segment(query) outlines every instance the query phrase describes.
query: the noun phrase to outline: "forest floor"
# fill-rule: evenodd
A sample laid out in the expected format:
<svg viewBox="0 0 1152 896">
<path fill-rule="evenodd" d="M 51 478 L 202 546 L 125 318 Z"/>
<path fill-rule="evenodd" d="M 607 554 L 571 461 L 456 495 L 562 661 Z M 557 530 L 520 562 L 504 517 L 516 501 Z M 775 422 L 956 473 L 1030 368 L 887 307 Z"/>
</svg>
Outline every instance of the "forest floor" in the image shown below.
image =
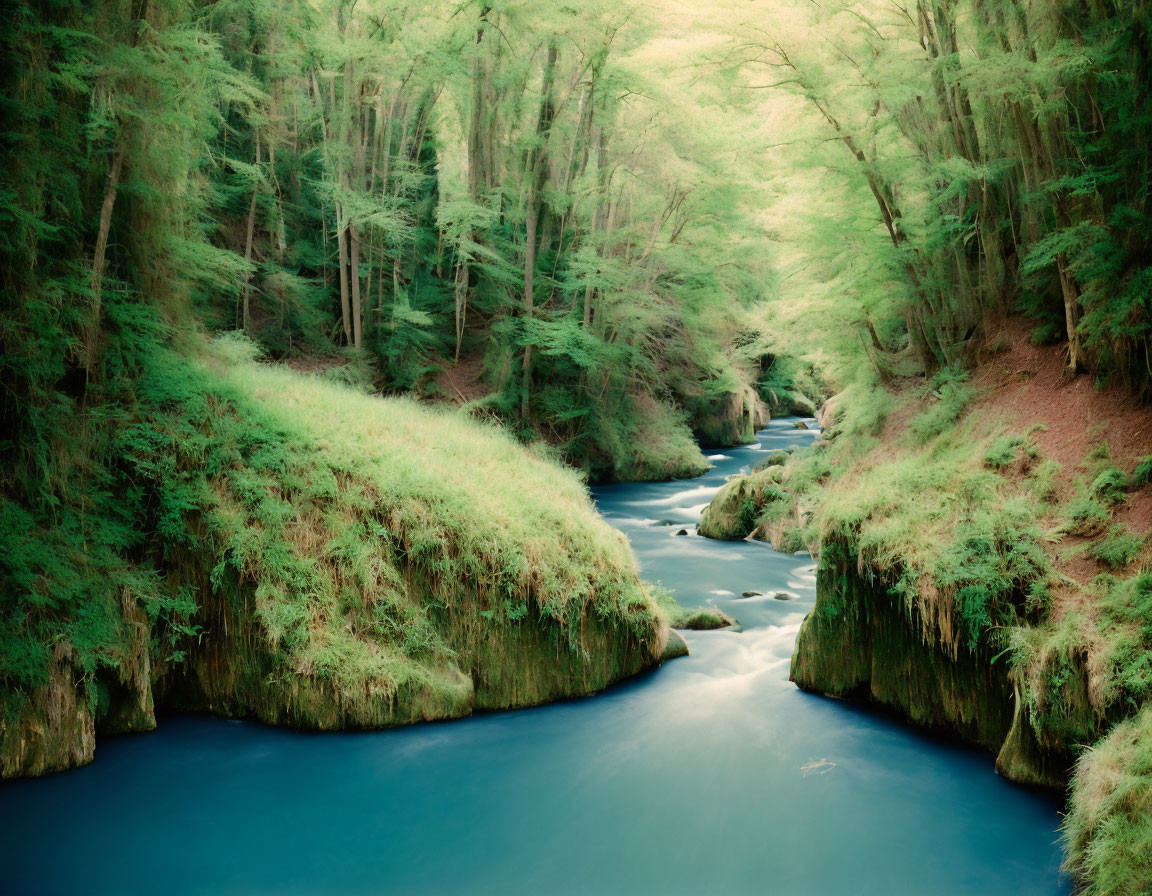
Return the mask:
<svg viewBox="0 0 1152 896">
<path fill-rule="evenodd" d="M 970 382 L 977 396 L 969 410 L 970 419 L 994 426 L 999 422 L 1014 430 L 1025 432 L 1045 458 L 1061 464 L 1062 473 L 1053 484 L 1057 505 L 1072 501 L 1078 482 L 1091 475 L 1090 458 L 1105 445 L 1112 464 L 1130 471 L 1140 458 L 1152 452 L 1152 407 L 1140 403 L 1119 383 L 1097 385 L 1089 375 L 1070 376 L 1067 370 L 1067 354 L 1064 346 L 1036 346 L 1031 342 L 1032 325 L 1020 317 L 1008 318 L 988 335 L 993 354 L 975 367 Z M 1087 585 L 1105 569 L 1088 551 L 1097 537 L 1067 534 L 1053 546 L 1054 568 L 1080 585 Z M 1152 488 L 1130 490 L 1111 518 L 1143 538 L 1152 530 Z M 1090 610 L 1091 600 L 1084 588 L 1059 588 L 1053 607 L 1053 618 L 1057 620 L 1071 609 Z M 1020 471 L 1005 471 L 1008 478 L 1023 478 Z"/>
<path fill-rule="evenodd" d="M 1031 341 L 1032 324 L 1019 317 L 1008 319 L 990 333 L 988 343 L 997 353 L 976 368 L 971 380 L 979 395 L 973 411 L 989 415 L 997 413 L 1026 425 L 1043 424 L 1032 437 L 1045 454 L 1069 469 L 1075 468 L 1102 439 L 1107 443 L 1113 461 L 1125 468 L 1147 453 L 1152 440 L 1152 408 L 1140 404 L 1118 383 L 1097 386 L 1089 375 L 1072 377 L 1067 374 L 1067 353 L 1063 346 L 1034 346 Z"/>
<path fill-rule="evenodd" d="M 463 355 L 457 363 L 448 358 L 442 361 L 442 368 L 433 381 L 443 399 L 452 403 L 463 404 L 480 399 L 492 391 L 484 377 L 483 356 L 480 352 L 470 355 Z"/>
</svg>

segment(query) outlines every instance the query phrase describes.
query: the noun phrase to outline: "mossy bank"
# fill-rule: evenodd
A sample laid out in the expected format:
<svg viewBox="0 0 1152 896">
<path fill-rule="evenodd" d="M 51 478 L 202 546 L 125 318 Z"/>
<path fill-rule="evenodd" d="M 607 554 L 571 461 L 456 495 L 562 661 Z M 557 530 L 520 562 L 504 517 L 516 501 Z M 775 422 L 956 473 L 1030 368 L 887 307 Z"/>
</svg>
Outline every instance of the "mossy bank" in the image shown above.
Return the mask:
<svg viewBox="0 0 1152 896">
<path fill-rule="evenodd" d="M 1152 787 L 1152 747 L 1143 739 L 1152 691 L 1152 555 L 1149 550 L 1152 502 L 1146 438 L 1149 413 L 1117 392 L 1065 377 L 1058 353 L 1026 344 L 1012 328 L 1003 339 L 1032 373 L 1019 377 L 993 359 L 968 373 L 949 367 L 929 379 L 855 385 L 830 402 L 820 415 L 825 437 L 813 446 L 729 481 L 704 514 L 700 534 L 723 538 L 757 537 L 790 551 L 806 545 L 819 555 L 817 603 L 802 626 L 792 661 L 791 678 L 806 690 L 882 703 L 918 725 L 990 750 L 1002 775 L 1030 785 L 1070 789 L 1065 841 L 1068 868 L 1092 895 L 1152 891 L 1152 825 L 1146 811 Z"/>
<path fill-rule="evenodd" d="M 668 645 L 669 627 L 638 577 L 627 541 L 598 518 L 580 478 L 549 457 L 527 451 L 501 429 L 406 400 L 373 398 L 349 387 L 254 361 L 244 340 L 225 339 L 190 360 L 157 349 L 137 383 L 133 416 L 118 426 L 109 448 L 117 458 L 107 510 L 74 521 L 80 542 L 101 540 L 108 550 L 94 556 L 31 524 L 33 517 L 13 501 L 4 503 L 6 605 L 4 711 L 0 727 L 0 761 L 4 776 L 37 774 L 90 761 L 99 734 L 151 729 L 157 708 L 205 711 L 308 729 L 368 728 L 463 716 L 476 710 L 507 709 L 592 693 L 658 662 Z M 94 583 L 93 563 L 107 565 Z"/>
</svg>

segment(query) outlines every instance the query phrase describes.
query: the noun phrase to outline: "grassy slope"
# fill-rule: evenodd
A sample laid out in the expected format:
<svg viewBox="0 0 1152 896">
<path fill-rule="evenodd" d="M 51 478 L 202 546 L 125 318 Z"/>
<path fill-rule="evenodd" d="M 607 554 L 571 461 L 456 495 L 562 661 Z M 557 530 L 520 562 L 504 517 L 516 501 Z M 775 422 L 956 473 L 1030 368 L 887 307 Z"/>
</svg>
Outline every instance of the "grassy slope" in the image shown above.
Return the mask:
<svg viewBox="0 0 1152 896">
<path fill-rule="evenodd" d="M 159 703 L 306 727 L 376 726 L 466 714 L 475 707 L 502 708 L 593 692 L 658 660 L 667 639 L 667 624 L 639 580 L 627 541 L 598 518 L 579 476 L 549 458 L 533 456 L 501 429 L 403 400 L 378 400 L 339 384 L 251 361 L 244 344 L 223 340 L 193 363 L 161 352 L 137 385 L 138 411 L 115 437 L 121 477 L 109 486 L 125 490 L 140 539 L 121 553 L 122 579 L 141 586 L 79 596 L 6 637 L 5 654 L 29 656 L 27 674 L 8 689 L 0 736 L 5 774 L 34 773 L 91 759 L 95 730 L 133 730 L 154 725 L 152 687 Z M 3 559 L 40 592 L 54 590 L 39 562 L 10 549 Z M 55 577 L 92 575 L 80 554 L 57 566 Z"/>
<path fill-rule="evenodd" d="M 1099 746 L 1081 755 L 1073 777 L 1067 841 L 1069 866 L 1084 878 L 1092 894 L 1146 892 L 1152 885 L 1152 859 L 1139 849 L 1152 835 L 1152 822 L 1144 809 L 1152 784 L 1152 743 L 1134 734 L 1147 728 L 1147 708 L 1136 722 L 1116 723 L 1152 703 L 1152 557 L 1148 545 L 1152 503 L 1145 452 L 1151 416 L 1116 393 L 1062 378 L 1058 352 L 1033 348 L 1012 325 L 998 345 L 1012 353 L 992 357 L 969 378 L 945 373 L 929 383 L 892 390 L 857 386 L 838 398 L 832 440 L 782 466 L 769 466 L 718 494 L 704 521 L 715 529 L 801 543 L 837 544 L 848 553 L 850 565 L 906 609 L 909 626 L 927 649 L 923 663 L 957 663 L 958 681 L 970 683 L 996 671 L 994 657 L 1021 699 L 1029 732 L 1040 752 L 1065 769 L 1087 743 Z M 811 625 L 824 630 L 824 650 L 839 650 L 827 636 L 848 623 L 841 600 L 877 600 L 873 586 L 838 589 L 830 573 Z M 1033 779 L 1045 777 L 1019 754 L 1020 765 L 1001 770 Z M 952 724 L 959 725 L 967 707 L 960 707 Z"/>
<path fill-rule="evenodd" d="M 666 379 L 676 384 L 659 397 L 639 386 L 625 391 L 611 413 L 608 405 L 589 408 L 576 436 L 566 442 L 553 410 L 542 410 L 539 418 L 523 429 L 521 436 L 553 444 L 570 464 L 582 470 L 594 481 L 659 481 L 699 477 L 710 468 L 699 445 L 726 447 L 754 441 L 755 432 L 769 421 L 769 412 L 748 381 L 753 377 L 723 358 L 721 362 L 725 375 L 705 388 L 697 381 L 701 375 L 697 370 L 666 369 Z M 490 415 L 501 397 L 484 378 L 483 367 L 476 358 L 466 358 L 454 366 L 446 362 L 428 391 L 442 401 L 464 407 L 476 415 Z"/>
</svg>

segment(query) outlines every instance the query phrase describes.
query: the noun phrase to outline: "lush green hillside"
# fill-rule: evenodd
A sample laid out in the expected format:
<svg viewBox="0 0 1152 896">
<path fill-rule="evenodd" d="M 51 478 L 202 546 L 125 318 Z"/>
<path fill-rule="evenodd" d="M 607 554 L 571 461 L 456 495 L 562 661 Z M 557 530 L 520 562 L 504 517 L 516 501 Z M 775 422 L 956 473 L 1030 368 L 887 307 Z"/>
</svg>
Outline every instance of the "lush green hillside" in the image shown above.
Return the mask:
<svg viewBox="0 0 1152 896">
<path fill-rule="evenodd" d="M 34 773 L 91 759 L 94 732 L 150 728 L 156 707 L 198 709 L 306 728 L 375 727 L 519 706 L 590 693 L 658 661 L 669 631 L 639 580 L 626 541 L 599 519 L 579 478 L 552 459 L 527 452 L 500 428 L 400 399 L 377 399 L 345 385 L 251 361 L 251 343 L 235 338 L 218 342 L 194 361 L 158 351 L 138 382 L 136 411 L 114 435 L 110 501 L 82 520 L 59 517 L 51 529 L 11 502 L 5 502 L 5 576 L 24 585 L 9 608 L 2 646 L 7 676 L 0 751 L 5 775 Z M 80 543 L 67 544 L 60 522 L 106 552 L 91 556 Z"/>
</svg>

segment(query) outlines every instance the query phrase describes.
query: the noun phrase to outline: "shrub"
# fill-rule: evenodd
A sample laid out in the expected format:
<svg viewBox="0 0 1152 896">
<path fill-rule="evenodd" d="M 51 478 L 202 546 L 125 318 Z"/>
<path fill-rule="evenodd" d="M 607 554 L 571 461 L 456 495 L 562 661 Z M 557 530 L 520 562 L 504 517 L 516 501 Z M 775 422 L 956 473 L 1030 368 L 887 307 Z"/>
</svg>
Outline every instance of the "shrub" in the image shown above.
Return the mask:
<svg viewBox="0 0 1152 896">
<path fill-rule="evenodd" d="M 1066 512 L 1067 520 L 1065 528 L 1068 533 L 1078 535 L 1090 535 L 1101 531 L 1110 518 L 1110 510 L 1092 491 L 1086 490 L 1079 493 L 1070 503 Z"/>
<path fill-rule="evenodd" d="M 1152 708 L 1148 708 L 1134 718 L 1121 723 L 1102 741 L 1084 753 L 1077 763 L 1069 811 L 1063 824 L 1063 836 L 1067 851 L 1066 867 L 1085 883 L 1081 896 L 1112 896 L 1152 892 Z"/>
<path fill-rule="evenodd" d="M 1121 569 L 1127 566 L 1137 557 L 1144 547 L 1145 539 L 1132 533 L 1128 528 L 1122 525 L 1116 525 L 1110 529 L 1106 538 L 1094 545 L 1091 549 L 1092 555 L 1100 562 L 1115 570 Z"/>
<path fill-rule="evenodd" d="M 1092 494 L 1103 503 L 1110 505 L 1122 503 L 1125 498 L 1125 492 L 1129 486 L 1129 479 L 1123 471 L 1116 467 L 1107 467 L 1098 474 L 1091 487 Z"/>
<path fill-rule="evenodd" d="M 1025 441 L 1022 437 L 1013 435 L 1005 435 L 995 439 L 989 447 L 984 458 L 984 465 L 991 469 L 1004 469 L 1015 462 Z"/>
<path fill-rule="evenodd" d="M 942 434 L 956 422 L 972 398 L 973 392 L 967 384 L 968 372 L 956 367 L 947 367 L 939 371 L 928 384 L 926 398 L 935 399 L 934 403 L 912 420 L 910 430 L 919 442 L 926 442 Z"/>
<path fill-rule="evenodd" d="M 1058 478 L 1063 469 L 1062 465 L 1054 460 L 1047 460 L 1033 468 L 1029 474 L 1028 484 L 1030 489 L 1039 500 L 1046 502 L 1054 501 L 1057 496 L 1057 490 Z"/>
<path fill-rule="evenodd" d="M 1147 456 L 1139 460 L 1132 475 L 1130 483 L 1130 488 L 1138 488 L 1147 485 L 1152 479 L 1152 456 Z"/>
</svg>

